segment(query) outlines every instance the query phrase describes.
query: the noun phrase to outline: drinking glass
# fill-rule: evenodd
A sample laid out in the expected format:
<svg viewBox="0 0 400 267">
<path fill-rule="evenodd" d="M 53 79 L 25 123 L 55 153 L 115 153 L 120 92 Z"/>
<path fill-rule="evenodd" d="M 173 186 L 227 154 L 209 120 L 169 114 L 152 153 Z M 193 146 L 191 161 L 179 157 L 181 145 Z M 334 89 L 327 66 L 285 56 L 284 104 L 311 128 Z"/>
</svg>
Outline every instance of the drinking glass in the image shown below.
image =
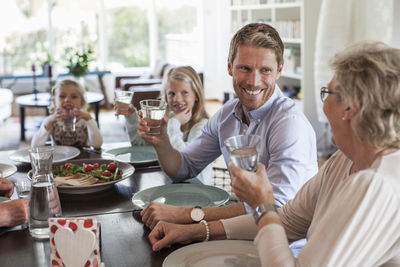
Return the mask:
<svg viewBox="0 0 400 267">
<path fill-rule="evenodd" d="M 73 113 L 73 106 L 68 106 L 64 107 L 65 110 L 67 115 L 63 118 L 63 131 L 66 132 L 75 132 L 76 128 L 76 117 Z"/>
<path fill-rule="evenodd" d="M 161 120 L 164 116 L 166 109 L 167 104 L 160 100 L 148 99 L 149 100 L 144 100 L 140 101 L 141 110 L 143 115 L 143 119 L 147 122 L 147 125 L 150 129 L 150 131 L 146 133 L 149 135 L 156 135 L 160 134 L 160 130 Z"/>
<path fill-rule="evenodd" d="M 115 102 L 119 102 L 124 103 L 129 105 L 132 101 L 133 93 L 134 92 L 130 91 L 116 90 L 115 93 Z M 126 111 L 128 110 L 128 106 L 125 108 L 120 107 L 117 103 L 117 113 L 120 111 Z M 117 114 L 116 114 L 117 116 L 119 115 Z"/>
<path fill-rule="evenodd" d="M 31 188 L 31 183 L 29 180 L 25 179 L 18 179 L 14 184 L 17 194 L 18 198 L 22 199 L 27 198 L 29 198 L 29 196 Z"/>
<path fill-rule="evenodd" d="M 14 184 L 17 194 L 17 195 L 19 199 L 28 199 L 30 196 L 31 187 L 31 183 L 30 180 L 26 179 L 18 179 Z M 21 228 L 23 229 L 28 227 L 28 223 L 23 223 L 25 224 L 21 224 Z"/>
<path fill-rule="evenodd" d="M 52 173 L 53 147 L 44 146 L 42 147 L 36 147 L 29 150 L 30 159 L 33 172 L 32 183 L 29 206 L 29 229 L 31 236 L 35 239 L 49 239 L 48 217 L 57 217 L 61 216 L 61 206 L 57 190 Z"/>
<path fill-rule="evenodd" d="M 258 156 L 257 147 L 262 139 L 257 135 L 237 135 L 239 136 L 234 136 L 227 139 L 224 142 L 230 155 L 231 159 L 235 165 L 242 169 L 250 171 L 255 172 L 258 160 Z"/>
</svg>

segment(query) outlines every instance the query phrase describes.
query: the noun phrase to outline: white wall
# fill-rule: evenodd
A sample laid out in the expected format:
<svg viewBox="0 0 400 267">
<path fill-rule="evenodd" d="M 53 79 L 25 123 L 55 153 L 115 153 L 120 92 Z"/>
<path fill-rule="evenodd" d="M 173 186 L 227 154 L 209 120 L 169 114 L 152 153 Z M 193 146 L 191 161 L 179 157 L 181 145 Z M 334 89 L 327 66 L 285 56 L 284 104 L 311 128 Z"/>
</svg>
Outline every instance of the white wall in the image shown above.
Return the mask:
<svg viewBox="0 0 400 267">
<path fill-rule="evenodd" d="M 317 105 L 316 101 L 320 101 L 315 89 L 314 76 L 314 58 L 316 35 L 320 8 L 322 0 L 304 0 L 304 12 L 303 16 L 304 24 L 304 42 L 302 50 L 302 56 L 304 63 L 304 73 L 302 85 L 302 90 L 304 91 L 303 98 L 303 111 L 313 127 L 316 133 L 318 150 L 321 151 L 326 151 L 325 154 L 329 154 L 330 142 L 330 136 L 324 123 L 320 122 L 318 118 Z"/>
<path fill-rule="evenodd" d="M 396 0 L 394 0 L 393 5 L 393 13 L 394 11 L 393 20 L 393 43 L 392 45 L 398 48 L 400 48 L 400 1 Z"/>
<path fill-rule="evenodd" d="M 228 74 L 227 65 L 227 59 L 229 48 L 229 42 L 231 38 L 229 35 L 230 29 L 230 21 L 229 12 L 230 0 L 203 0 L 204 12 L 204 63 L 204 77 L 205 97 L 208 99 L 223 99 L 223 91 L 233 91 L 231 84 L 231 78 Z"/>
</svg>

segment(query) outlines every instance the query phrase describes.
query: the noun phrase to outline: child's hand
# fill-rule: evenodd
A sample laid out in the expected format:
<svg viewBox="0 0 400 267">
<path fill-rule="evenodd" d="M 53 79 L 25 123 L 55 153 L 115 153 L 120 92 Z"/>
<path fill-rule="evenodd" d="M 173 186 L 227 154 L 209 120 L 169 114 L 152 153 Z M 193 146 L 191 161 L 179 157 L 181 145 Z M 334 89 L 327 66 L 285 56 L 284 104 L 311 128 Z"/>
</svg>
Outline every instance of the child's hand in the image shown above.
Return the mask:
<svg viewBox="0 0 400 267">
<path fill-rule="evenodd" d="M 53 113 L 49 116 L 47 121 L 45 125 L 44 126 L 47 131 L 50 131 L 56 121 L 62 121 L 63 117 L 67 116 L 66 115 L 66 110 L 60 107 L 58 109 L 57 107 L 54 113 Z"/>
<path fill-rule="evenodd" d="M 114 104 L 114 110 L 116 115 L 122 115 L 129 116 L 133 114 L 135 110 L 132 104 L 123 103 L 123 102 L 116 101 Z"/>
<path fill-rule="evenodd" d="M 76 122 L 77 122 L 81 119 L 83 119 L 87 121 L 93 118 L 91 117 L 90 113 L 83 111 L 77 108 L 74 108 L 73 113 L 76 117 Z"/>
<path fill-rule="evenodd" d="M 192 116 L 192 111 L 189 109 L 187 108 L 185 109 L 179 113 L 173 116 L 173 118 L 177 119 L 180 123 L 182 125 L 183 125 L 190 121 L 190 120 Z"/>
</svg>

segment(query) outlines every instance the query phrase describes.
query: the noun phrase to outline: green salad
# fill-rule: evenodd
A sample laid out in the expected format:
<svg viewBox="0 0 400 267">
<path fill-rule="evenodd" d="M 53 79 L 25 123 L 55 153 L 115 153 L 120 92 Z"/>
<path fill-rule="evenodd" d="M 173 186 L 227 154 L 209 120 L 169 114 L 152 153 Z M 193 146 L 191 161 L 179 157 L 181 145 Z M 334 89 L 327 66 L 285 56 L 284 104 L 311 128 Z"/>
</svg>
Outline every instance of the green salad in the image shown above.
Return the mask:
<svg viewBox="0 0 400 267">
<path fill-rule="evenodd" d="M 73 163 L 68 162 L 63 165 L 59 165 L 52 170 L 54 177 L 65 177 L 72 176 L 78 174 L 81 176 L 85 176 L 90 175 L 98 179 L 99 183 L 111 181 L 121 179 L 122 175 L 122 171 L 118 167 L 117 163 L 113 162 L 106 164 L 100 164 L 96 163 L 90 164 L 83 163 L 82 165 L 78 165 Z"/>
</svg>

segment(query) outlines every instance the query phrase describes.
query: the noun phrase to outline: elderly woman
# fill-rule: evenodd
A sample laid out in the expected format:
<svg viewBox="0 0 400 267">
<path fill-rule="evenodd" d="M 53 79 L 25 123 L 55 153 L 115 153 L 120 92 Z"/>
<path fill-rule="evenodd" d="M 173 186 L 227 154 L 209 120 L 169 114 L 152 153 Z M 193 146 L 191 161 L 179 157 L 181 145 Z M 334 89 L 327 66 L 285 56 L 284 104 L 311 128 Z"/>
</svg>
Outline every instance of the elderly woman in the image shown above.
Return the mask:
<svg viewBox="0 0 400 267">
<path fill-rule="evenodd" d="M 229 167 L 232 176 L 234 190 L 237 195 L 255 209 L 254 219 L 247 215 L 224 221 L 209 223 L 210 238 L 251 238 L 256 233 L 255 241 L 263 266 L 400 266 L 400 170 L 399 166 L 400 160 L 400 51 L 380 43 L 362 43 L 351 47 L 336 55 L 332 62 L 335 73 L 331 82 L 321 90 L 321 97 L 324 103 L 324 111 L 332 128 L 333 142 L 341 149 L 327 161 L 315 177 L 308 181 L 300 190 L 295 197 L 280 209 L 276 211 L 272 187 L 266 174 L 264 166 L 259 164 L 256 174 L 242 170 L 231 163 Z M 160 222 L 149 236 L 155 250 L 176 242 L 184 242 L 205 239 L 206 231 L 198 225 L 182 226 L 177 227 Z M 295 240 L 307 237 L 307 242 L 297 259 L 293 257 L 288 245 L 288 240 Z"/>
</svg>

